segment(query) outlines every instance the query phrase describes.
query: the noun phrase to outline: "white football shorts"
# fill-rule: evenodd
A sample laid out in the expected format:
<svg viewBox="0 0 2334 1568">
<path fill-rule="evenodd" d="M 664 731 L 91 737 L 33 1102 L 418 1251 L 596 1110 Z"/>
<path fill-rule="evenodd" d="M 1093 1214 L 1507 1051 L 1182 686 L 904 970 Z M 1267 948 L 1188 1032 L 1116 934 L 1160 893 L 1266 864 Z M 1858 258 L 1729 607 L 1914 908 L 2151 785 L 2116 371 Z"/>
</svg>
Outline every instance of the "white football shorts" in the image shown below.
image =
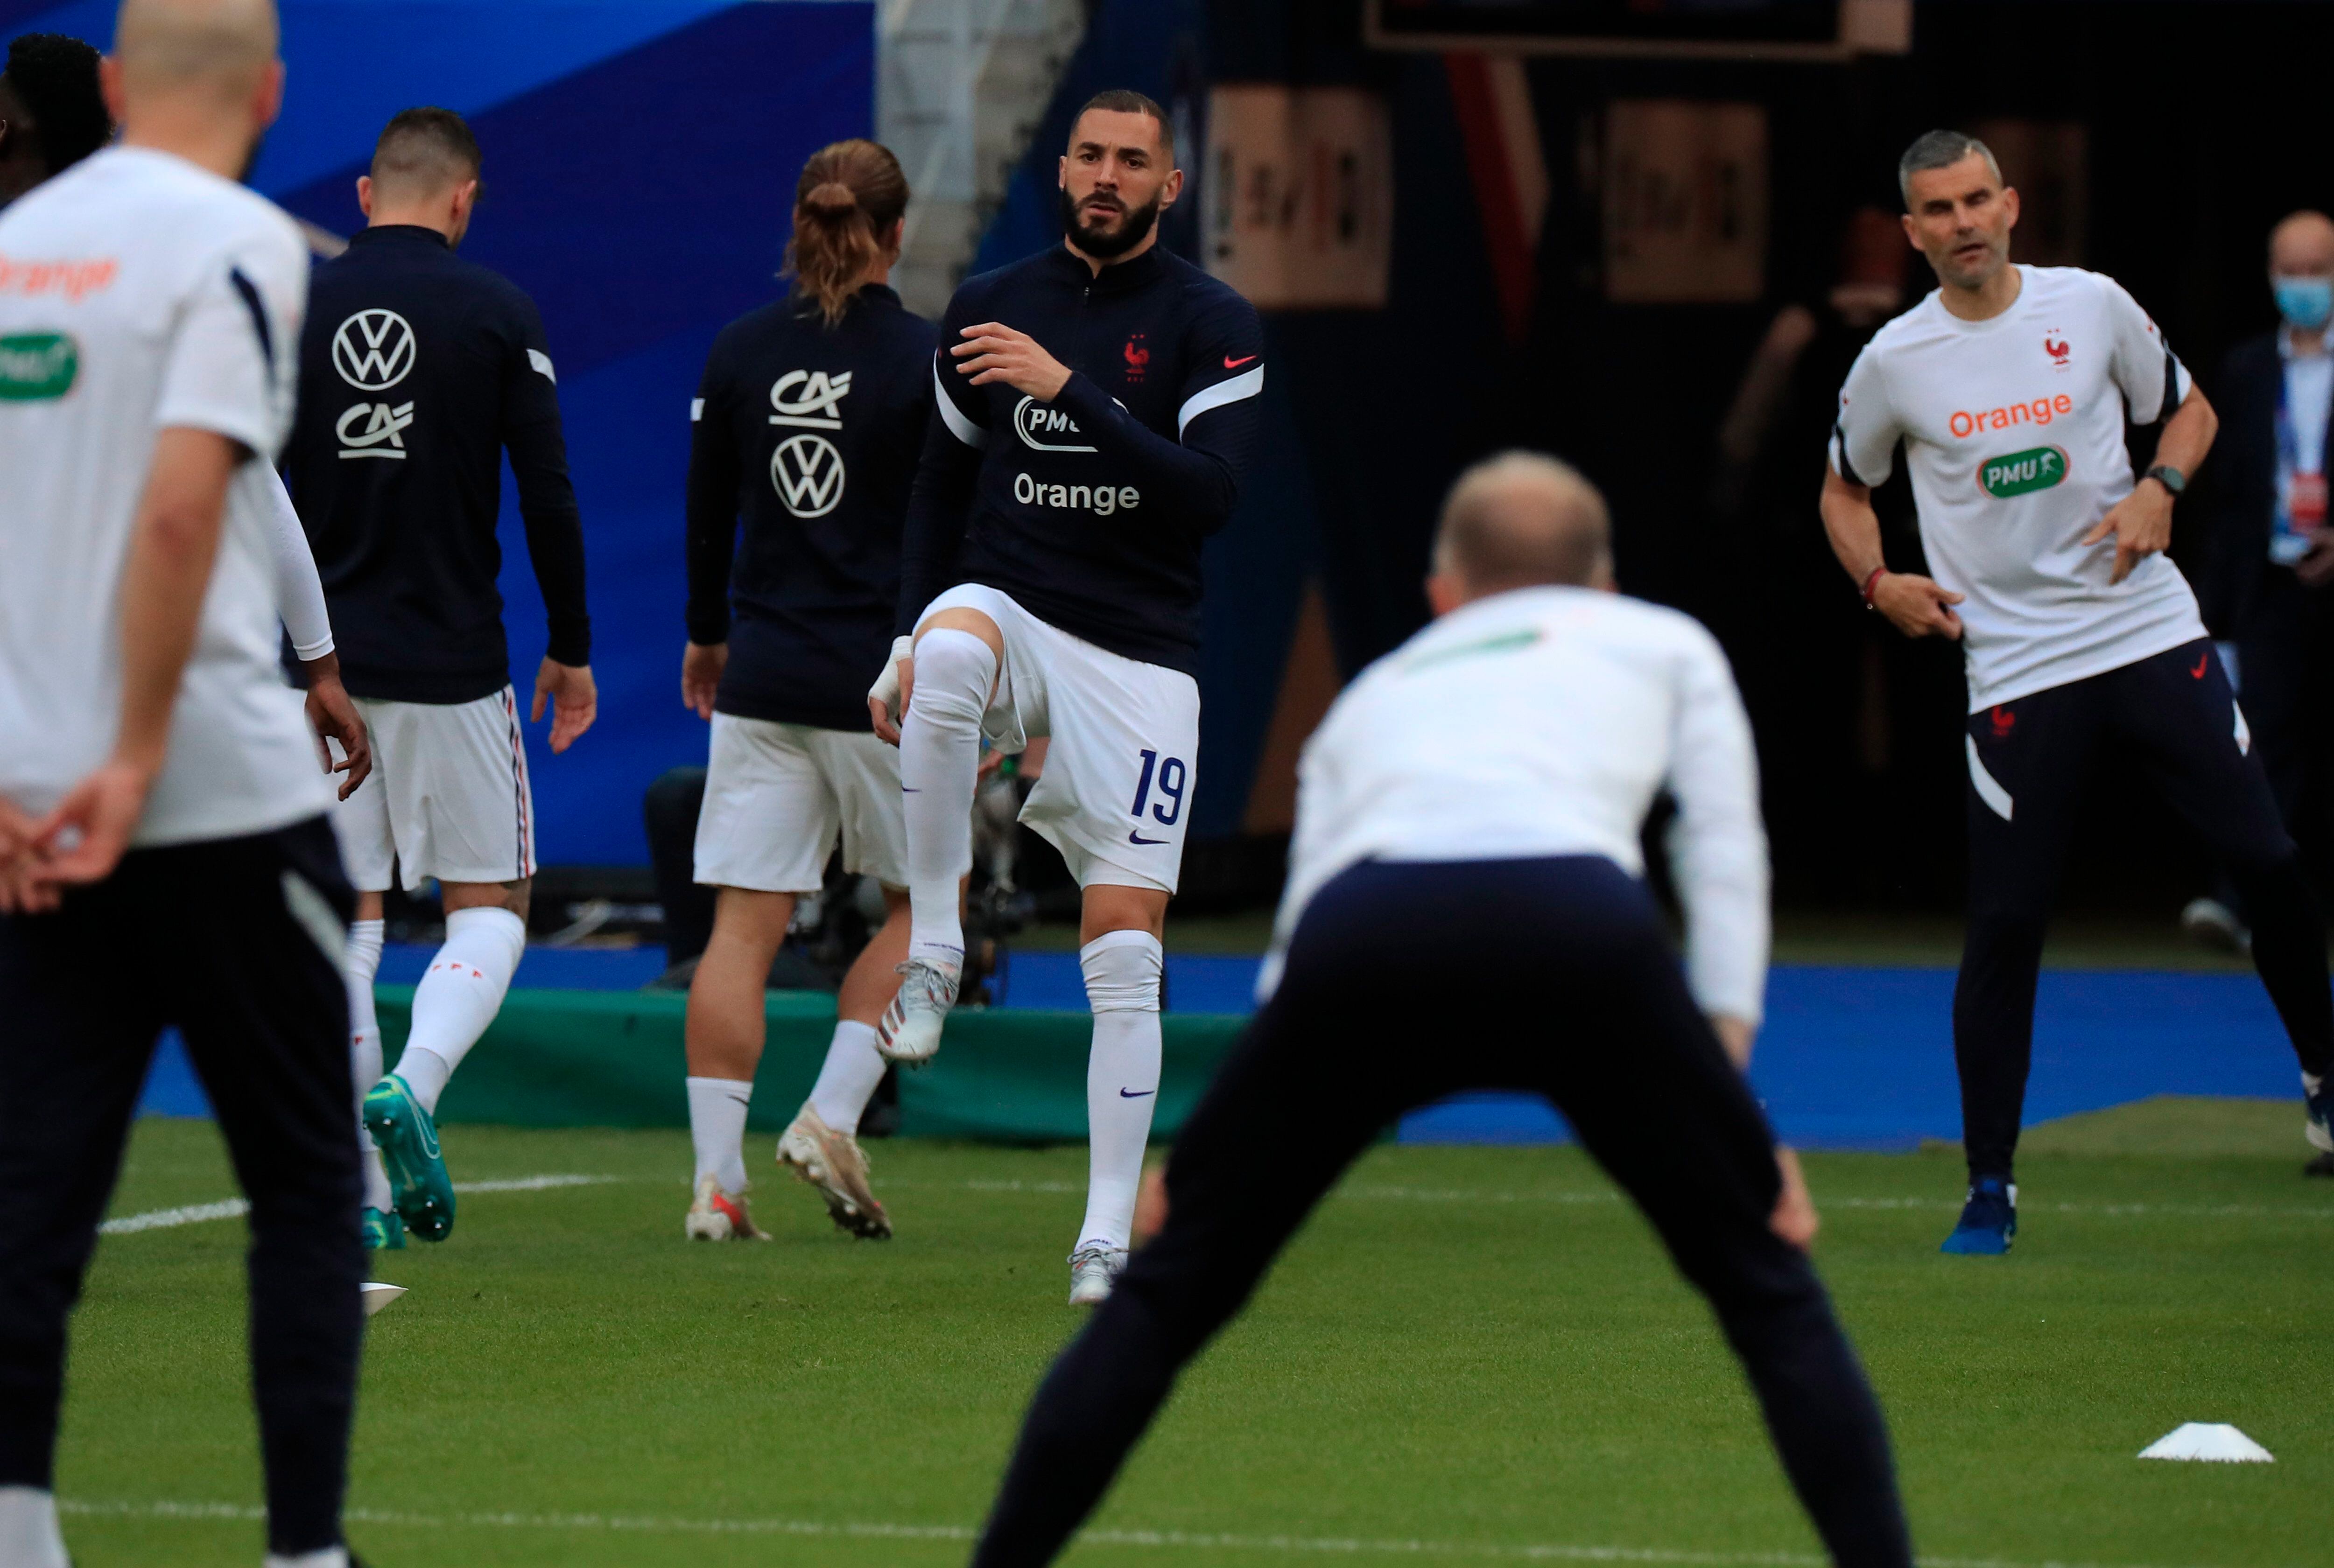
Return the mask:
<svg viewBox="0 0 2334 1568">
<path fill-rule="evenodd" d="M 1052 737 L 1041 775 L 1021 812 L 1020 820 L 1059 849 L 1079 886 L 1115 884 L 1175 891 L 1196 769 L 1200 696 L 1195 679 L 1180 671 L 1110 652 L 1041 620 L 998 589 L 963 583 L 936 597 L 923 612 L 920 626 L 945 609 L 969 609 L 985 614 L 1001 629 L 1005 648 L 997 690 L 982 725 L 990 745 L 1012 755 L 1039 736 Z"/>
<path fill-rule="evenodd" d="M 706 789 L 694 848 L 695 881 L 760 891 L 805 893 L 821 889 L 826 864 L 840 832 L 844 869 L 897 889 L 907 885 L 907 857 L 898 752 L 871 733 L 849 732 L 718 714 L 713 715 Z"/>
<path fill-rule="evenodd" d="M 536 871 L 535 822 L 528 771 L 514 692 L 508 686 L 497 694 L 462 704 L 429 704 L 358 698 L 355 702 L 370 730 L 373 772 L 352 796 L 334 806 L 332 818 L 351 883 L 359 891 L 378 892 L 389 890 L 394 861 L 407 891 L 419 891 L 429 877 L 443 882 L 504 883 L 531 878 Z"/>
</svg>

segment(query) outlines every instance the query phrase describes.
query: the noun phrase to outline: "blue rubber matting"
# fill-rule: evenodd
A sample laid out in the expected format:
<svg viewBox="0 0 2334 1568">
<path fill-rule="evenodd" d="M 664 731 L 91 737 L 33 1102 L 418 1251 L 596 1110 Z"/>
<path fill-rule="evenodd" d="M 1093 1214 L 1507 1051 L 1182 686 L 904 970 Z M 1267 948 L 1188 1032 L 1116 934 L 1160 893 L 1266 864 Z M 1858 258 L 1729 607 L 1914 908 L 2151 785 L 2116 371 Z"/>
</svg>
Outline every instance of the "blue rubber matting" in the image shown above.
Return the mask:
<svg viewBox="0 0 2334 1568">
<path fill-rule="evenodd" d="M 1952 970 L 1779 965 L 1770 973 L 1768 1015 L 1751 1075 L 1780 1135 L 1803 1147 L 1902 1150 L 1926 1138 L 1958 1139 L 1960 1120 L 1951 1045 Z M 2064 969 L 2043 974 L 2038 998 L 2033 1069 L 2025 1113 L 2030 1122 L 2164 1094 L 2297 1097 L 2294 1059 L 2266 996 L 2252 976 Z M 1569 1139 L 1562 1120 L 1537 1098 L 1512 1094 L 1464 1095 L 1403 1119 L 1403 1141 L 1529 1144 Z M 529 950 L 517 977 L 524 986 L 575 989 L 633 989 L 663 970 L 661 948 Z M 1251 957 L 1168 955 L 1168 1006 L 1181 1012 L 1248 1012 L 1258 963 Z M 1083 1010 L 1086 1000 L 1074 952 L 1016 952 L 998 986 L 1005 1006 Z M 159 1114 L 204 1114 L 204 1100 L 176 1037 L 159 1053 L 141 1109 Z M 412 984 L 426 969 L 431 948 L 396 945 L 385 951 L 379 978 L 385 984 Z M 1456 1041 L 1421 1041 L 1421 1049 L 1465 1049 Z"/>
</svg>

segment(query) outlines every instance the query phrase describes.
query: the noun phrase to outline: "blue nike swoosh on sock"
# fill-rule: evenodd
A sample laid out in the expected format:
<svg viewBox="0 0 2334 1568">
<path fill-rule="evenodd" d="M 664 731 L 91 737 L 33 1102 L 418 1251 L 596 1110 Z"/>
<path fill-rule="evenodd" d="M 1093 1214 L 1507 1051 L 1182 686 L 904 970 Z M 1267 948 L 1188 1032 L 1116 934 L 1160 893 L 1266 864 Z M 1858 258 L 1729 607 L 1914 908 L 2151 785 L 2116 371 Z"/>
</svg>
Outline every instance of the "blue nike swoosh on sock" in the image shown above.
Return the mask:
<svg viewBox="0 0 2334 1568">
<path fill-rule="evenodd" d="M 1150 1091 L 1137 1092 L 1123 1089 L 1119 1092 L 1122 1098 L 1134 1098 L 1144 1097 L 1156 1092 L 1156 1091 Z"/>
</svg>

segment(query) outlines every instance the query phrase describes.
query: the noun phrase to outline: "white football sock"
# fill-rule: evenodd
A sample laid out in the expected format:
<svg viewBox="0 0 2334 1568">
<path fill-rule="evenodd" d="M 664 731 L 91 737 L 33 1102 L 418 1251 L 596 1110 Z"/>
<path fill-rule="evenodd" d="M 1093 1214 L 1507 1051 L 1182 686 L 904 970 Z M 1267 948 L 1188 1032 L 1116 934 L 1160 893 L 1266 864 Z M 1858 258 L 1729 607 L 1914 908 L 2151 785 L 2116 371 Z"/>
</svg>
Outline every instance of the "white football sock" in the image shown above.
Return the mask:
<svg viewBox="0 0 2334 1568">
<path fill-rule="evenodd" d="M 412 1021 L 406 1048 L 395 1070 L 415 1097 L 433 1116 L 446 1082 L 496 1016 L 525 950 L 526 925 L 516 913 L 497 906 L 457 909 L 447 918 L 447 938 L 416 989 L 412 1001 Z"/>
<path fill-rule="evenodd" d="M 1095 1021 L 1087 1086 L 1090 1141 L 1089 1199 L 1078 1245 L 1128 1248 L 1143 1164 L 1162 1073 L 1162 1043 L 1160 1001 L 1163 953 L 1160 941 L 1144 931 L 1107 932 L 1080 949 L 1079 958 Z"/>
<path fill-rule="evenodd" d="M 738 1197 L 747 1191 L 747 1178 L 741 1147 L 753 1089 L 750 1082 L 693 1076 L 685 1079 L 696 1164 L 693 1183 L 711 1175 L 728 1196 Z"/>
<path fill-rule="evenodd" d="M 344 1544 L 289 1556 L 272 1553 L 265 1558 L 264 1568 L 351 1568 L 351 1560 Z"/>
<path fill-rule="evenodd" d="M 0 1564 L 7 1568 L 72 1568 L 60 1532 L 53 1494 L 44 1489 L 18 1485 L 0 1486 Z"/>
<path fill-rule="evenodd" d="M 362 1099 L 382 1076 L 383 1055 L 377 1020 L 373 986 L 384 942 L 383 920 L 356 920 L 350 928 L 344 968 L 351 1015 L 351 1053 L 352 1085 L 359 1112 L 356 1129 L 362 1159 L 363 1207 L 387 1212 L 391 1206 L 391 1189 L 378 1150 L 362 1118 Z"/>
<path fill-rule="evenodd" d="M 939 958 L 953 966 L 961 962 L 964 942 L 960 914 L 960 884 L 971 867 L 970 813 L 979 761 L 981 723 L 998 672 L 998 658 L 982 640 L 969 632 L 943 628 L 925 633 L 915 647 L 914 682 L 900 744 L 911 908 L 910 957 Z"/>
<path fill-rule="evenodd" d="M 873 1025 L 850 1020 L 838 1020 L 820 1073 L 808 1101 L 825 1124 L 837 1131 L 855 1135 L 861 1116 L 880 1084 L 888 1065 L 876 1048 L 876 1030 Z"/>
</svg>

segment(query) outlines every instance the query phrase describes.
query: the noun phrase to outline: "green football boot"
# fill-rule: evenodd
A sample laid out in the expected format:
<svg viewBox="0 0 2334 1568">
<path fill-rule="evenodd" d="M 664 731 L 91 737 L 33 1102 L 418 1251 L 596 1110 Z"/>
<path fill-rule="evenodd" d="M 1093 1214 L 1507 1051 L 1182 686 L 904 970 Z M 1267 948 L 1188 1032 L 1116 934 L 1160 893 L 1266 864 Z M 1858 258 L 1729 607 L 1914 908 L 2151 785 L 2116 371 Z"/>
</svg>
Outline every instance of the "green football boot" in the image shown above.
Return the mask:
<svg viewBox="0 0 2334 1568">
<path fill-rule="evenodd" d="M 368 1252 L 402 1249 L 406 1246 L 405 1229 L 400 1217 L 394 1209 L 385 1211 L 367 1207 L 362 1210 L 362 1228 L 363 1244 Z"/>
<path fill-rule="evenodd" d="M 448 1237 L 456 1217 L 456 1197 L 442 1159 L 433 1119 L 413 1096 L 403 1080 L 393 1073 L 385 1076 L 368 1092 L 363 1102 L 363 1120 L 382 1157 L 392 1185 L 395 1208 L 406 1229 L 422 1241 L 436 1243 Z"/>
</svg>

